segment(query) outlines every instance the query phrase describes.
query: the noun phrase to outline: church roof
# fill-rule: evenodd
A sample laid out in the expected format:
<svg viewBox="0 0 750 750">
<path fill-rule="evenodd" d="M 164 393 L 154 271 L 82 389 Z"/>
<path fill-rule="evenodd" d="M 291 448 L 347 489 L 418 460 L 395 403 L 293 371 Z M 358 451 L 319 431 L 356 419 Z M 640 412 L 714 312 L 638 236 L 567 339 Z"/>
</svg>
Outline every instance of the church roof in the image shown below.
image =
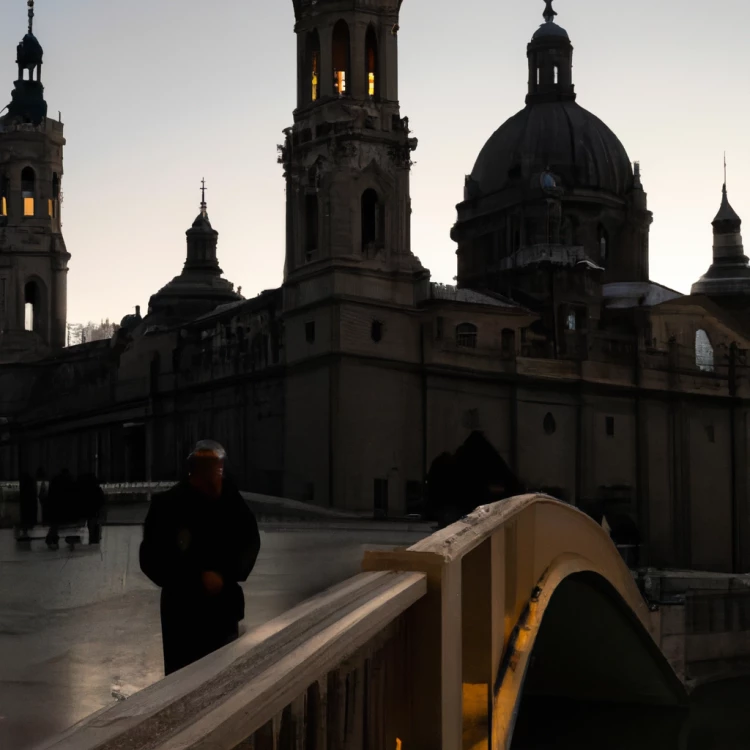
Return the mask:
<svg viewBox="0 0 750 750">
<path fill-rule="evenodd" d="M 431 299 L 448 301 L 468 304 L 487 305 L 496 307 L 515 308 L 520 307 L 511 301 L 501 297 L 500 295 L 490 295 L 470 289 L 457 287 L 452 285 L 446 285 L 432 282 L 430 285 L 431 289 Z"/>
<path fill-rule="evenodd" d="M 623 145 L 614 133 L 598 118 L 573 101 L 533 102 L 504 123 L 490 138 L 480 153 L 471 174 L 471 179 L 482 194 L 489 194 L 503 189 L 518 178 L 525 183 L 548 169 L 560 177 L 564 186 L 596 188 L 622 195 L 632 187 L 633 179 L 632 165 Z"/>
</svg>

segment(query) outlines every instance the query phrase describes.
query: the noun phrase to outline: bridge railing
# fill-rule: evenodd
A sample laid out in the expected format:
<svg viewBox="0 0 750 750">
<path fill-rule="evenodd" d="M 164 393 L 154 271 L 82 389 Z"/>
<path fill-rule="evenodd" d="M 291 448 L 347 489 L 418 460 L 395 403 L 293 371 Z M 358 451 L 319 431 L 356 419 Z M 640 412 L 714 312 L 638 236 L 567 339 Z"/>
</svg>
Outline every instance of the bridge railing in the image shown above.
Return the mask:
<svg viewBox="0 0 750 750">
<path fill-rule="evenodd" d="M 84 722 L 50 745 L 46 750 L 117 750 L 146 747 L 150 750 L 280 750 L 289 748 L 357 750 L 457 750 L 463 747 L 509 747 L 527 668 L 540 622 L 555 590 L 568 575 L 598 573 L 622 599 L 632 619 L 651 670 L 646 694 L 664 704 L 679 703 L 685 692 L 646 630 L 649 613 L 624 563 L 604 530 L 581 512 L 545 496 L 527 495 L 480 508 L 469 516 L 406 549 L 366 552 L 363 564 L 365 572 L 313 598 L 221 650 Z M 634 688 L 643 688 L 639 675 L 627 674 L 615 688 Z M 611 671 L 603 667 L 597 676 L 607 682 Z"/>
<path fill-rule="evenodd" d="M 410 690 L 409 675 L 405 672 L 407 643 L 404 613 L 426 593 L 425 575 L 416 573 L 363 573 L 309 600 L 241 638 L 237 642 L 120 703 L 83 721 L 46 747 L 55 750 L 108 750 L 116 748 L 211 748 L 215 750 L 325 750 L 330 747 L 397 748 L 396 714 L 405 708 Z"/>
</svg>

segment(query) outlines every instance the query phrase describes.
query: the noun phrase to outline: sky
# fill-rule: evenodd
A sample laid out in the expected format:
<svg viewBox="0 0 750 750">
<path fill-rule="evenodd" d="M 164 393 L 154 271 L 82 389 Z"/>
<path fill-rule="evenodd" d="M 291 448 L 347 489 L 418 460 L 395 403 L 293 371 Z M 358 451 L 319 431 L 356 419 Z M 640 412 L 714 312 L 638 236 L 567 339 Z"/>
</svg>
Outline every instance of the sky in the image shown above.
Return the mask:
<svg viewBox="0 0 750 750">
<path fill-rule="evenodd" d="M 67 139 L 62 212 L 64 236 L 71 258 L 68 288 L 68 321 L 118 320 L 139 304 L 145 311 L 150 296 L 181 271 L 185 256 L 185 234 L 199 210 L 201 177 L 206 179 L 209 216 L 219 235 L 219 259 L 226 276 L 248 297 L 281 284 L 284 258 L 284 184 L 276 149 L 291 122 L 296 93 L 296 46 L 292 0 L 127 0 L 37 0 L 35 31 L 46 52 L 43 76 L 50 116 L 62 112 Z M 574 46 L 574 81 L 580 105 L 597 115 L 620 137 L 632 161 L 640 160 L 643 182 L 654 217 L 651 239 L 651 278 L 686 294 L 711 263 L 711 222 L 720 205 L 724 150 L 727 154 L 729 200 L 740 216 L 750 217 L 750 183 L 741 177 L 750 171 L 750 95 L 745 0 L 714 0 L 710 3 L 643 0 L 556 0 L 557 22 L 567 30 Z M 451 283 L 456 272 L 455 246 L 449 235 L 465 179 L 484 143 L 505 120 L 523 108 L 527 82 L 526 45 L 542 20 L 544 0 L 404 0 L 399 23 L 400 107 L 419 141 L 412 176 L 412 249 L 438 282 Z M 26 0 L 3 0 L 0 21 L 0 100 L 5 86 L 7 102 L 16 76 L 15 48 L 26 30 Z"/>
</svg>

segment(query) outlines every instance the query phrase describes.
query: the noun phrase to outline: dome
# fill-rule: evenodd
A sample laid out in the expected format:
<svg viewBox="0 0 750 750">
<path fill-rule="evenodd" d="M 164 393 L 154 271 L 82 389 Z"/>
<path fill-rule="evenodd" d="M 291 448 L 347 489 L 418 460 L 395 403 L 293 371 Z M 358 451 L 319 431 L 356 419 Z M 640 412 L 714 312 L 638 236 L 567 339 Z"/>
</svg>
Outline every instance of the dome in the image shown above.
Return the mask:
<svg viewBox="0 0 750 750">
<path fill-rule="evenodd" d="M 18 64 L 26 68 L 37 65 L 42 63 L 43 59 L 43 50 L 41 45 L 37 39 L 32 33 L 28 33 L 24 37 L 22 41 L 18 46 L 17 50 Z"/>
<path fill-rule="evenodd" d="M 471 175 L 473 197 L 494 193 L 521 181 L 528 183 L 531 178 L 549 170 L 560 178 L 561 186 L 600 189 L 622 196 L 633 186 L 632 165 L 623 145 L 612 131 L 598 118 L 572 101 L 533 102 L 505 122 L 490 138 L 480 153 Z"/>
<path fill-rule="evenodd" d="M 569 39 L 567 31 L 552 21 L 550 21 L 541 25 L 537 31 L 533 35 L 532 40 L 538 40 L 547 37 L 556 37 L 565 39 Z"/>
</svg>

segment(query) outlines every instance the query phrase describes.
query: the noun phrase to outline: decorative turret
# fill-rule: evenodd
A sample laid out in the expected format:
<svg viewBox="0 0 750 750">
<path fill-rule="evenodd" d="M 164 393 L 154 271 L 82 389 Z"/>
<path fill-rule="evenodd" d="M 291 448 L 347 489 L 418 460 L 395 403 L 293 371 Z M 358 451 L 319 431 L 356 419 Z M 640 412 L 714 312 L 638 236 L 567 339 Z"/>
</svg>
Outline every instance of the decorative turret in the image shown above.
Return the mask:
<svg viewBox="0 0 750 750">
<path fill-rule="evenodd" d="M 553 0 L 545 0 L 545 9 L 543 15 L 545 22 L 534 34 L 527 48 L 527 53 L 529 68 L 529 77 L 527 103 L 551 101 L 575 101 L 575 94 L 572 79 L 572 62 L 573 48 L 567 32 L 555 23 L 554 19 L 557 14 L 552 7 Z"/>
<path fill-rule="evenodd" d="M 750 265 L 744 251 L 741 233 L 741 219 L 728 202 L 726 179 L 726 161 L 725 163 L 725 179 L 722 191 L 722 200 L 720 208 L 712 223 L 714 239 L 713 246 L 713 263 L 703 277 L 692 286 L 692 294 L 705 294 L 711 296 L 750 295 Z"/>
<path fill-rule="evenodd" d="M 33 33 L 34 7 L 34 0 L 28 0 L 28 32 L 17 48 L 18 79 L 15 83 L 11 103 L 7 106 L 8 112 L 2 120 L 6 123 L 11 122 L 30 123 L 34 125 L 39 125 L 47 115 L 47 104 L 44 98 L 44 88 L 41 82 L 41 71 L 43 60 L 43 48 Z"/>
<path fill-rule="evenodd" d="M 182 272 L 159 291 L 151 297 L 147 316 L 136 331 L 145 330 L 152 326 L 167 326 L 178 325 L 211 312 L 220 305 L 243 300 L 242 296 L 234 290 L 234 285 L 222 277 L 223 272 L 219 265 L 217 255 L 218 232 L 212 227 L 208 217 L 205 195 L 205 180 L 202 180 L 200 212 L 187 233 L 187 256 Z"/>
</svg>

